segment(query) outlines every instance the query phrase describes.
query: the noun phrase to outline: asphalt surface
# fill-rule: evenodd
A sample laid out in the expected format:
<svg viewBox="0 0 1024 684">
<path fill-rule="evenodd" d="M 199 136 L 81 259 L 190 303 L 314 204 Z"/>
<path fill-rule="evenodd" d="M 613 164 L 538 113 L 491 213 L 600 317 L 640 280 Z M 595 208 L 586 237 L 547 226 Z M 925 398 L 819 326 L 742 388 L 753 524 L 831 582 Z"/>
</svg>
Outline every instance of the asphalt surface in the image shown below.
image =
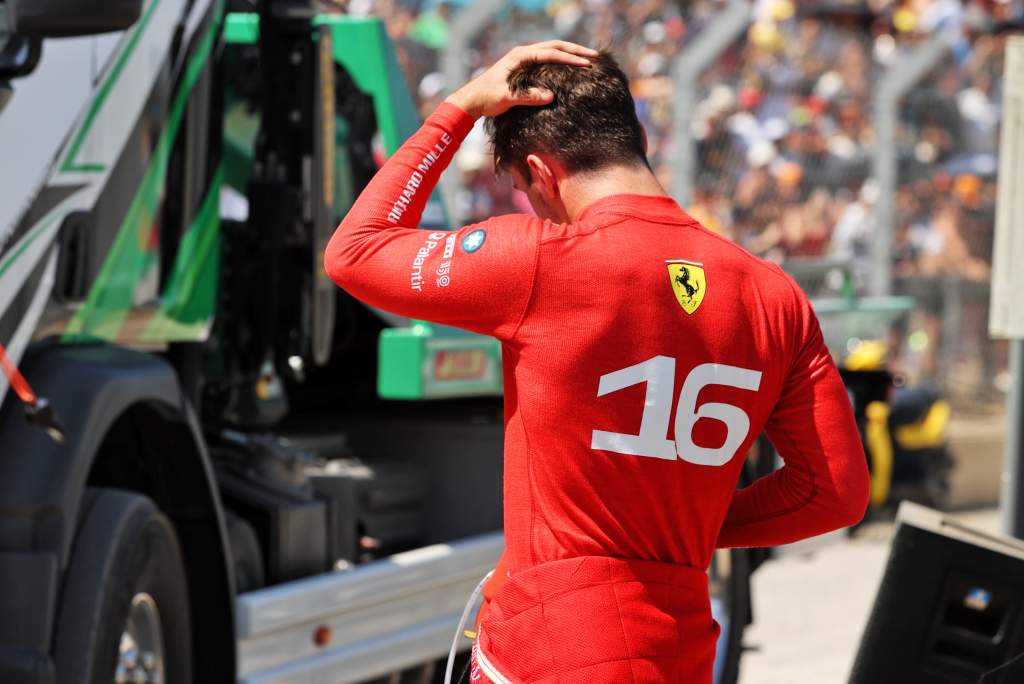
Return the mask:
<svg viewBox="0 0 1024 684">
<path fill-rule="evenodd" d="M 893 524 L 880 523 L 867 526 L 852 540 L 843 533 L 835 533 L 784 548 L 776 559 L 769 561 L 756 572 L 753 579 L 754 623 L 745 634 L 746 651 L 741 664 L 740 684 L 841 684 L 846 682 L 888 557 Z M 953 514 L 963 523 L 994 534 L 999 531 L 998 509 L 990 508 Z"/>
</svg>

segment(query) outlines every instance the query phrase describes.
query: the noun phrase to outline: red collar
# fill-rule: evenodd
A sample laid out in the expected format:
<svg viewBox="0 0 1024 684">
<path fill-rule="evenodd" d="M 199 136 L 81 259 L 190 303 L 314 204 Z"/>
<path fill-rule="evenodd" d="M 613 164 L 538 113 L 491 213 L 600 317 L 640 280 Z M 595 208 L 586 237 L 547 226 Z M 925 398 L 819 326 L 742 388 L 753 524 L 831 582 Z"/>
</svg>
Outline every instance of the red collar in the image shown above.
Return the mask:
<svg viewBox="0 0 1024 684">
<path fill-rule="evenodd" d="M 658 221 L 679 222 L 694 222 L 693 218 L 683 211 L 673 198 L 663 195 L 616 194 L 604 197 L 588 205 L 577 217 L 575 222 L 580 223 L 590 218 L 604 214 L 634 216 L 651 219 Z"/>
</svg>

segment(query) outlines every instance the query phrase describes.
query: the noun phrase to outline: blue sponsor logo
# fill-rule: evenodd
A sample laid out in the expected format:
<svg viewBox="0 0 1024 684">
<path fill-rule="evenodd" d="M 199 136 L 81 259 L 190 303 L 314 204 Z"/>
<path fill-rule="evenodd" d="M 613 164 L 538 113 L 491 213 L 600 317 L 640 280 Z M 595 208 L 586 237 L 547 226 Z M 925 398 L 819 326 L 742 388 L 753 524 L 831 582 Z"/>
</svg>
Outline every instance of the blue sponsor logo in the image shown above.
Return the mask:
<svg viewBox="0 0 1024 684">
<path fill-rule="evenodd" d="M 965 606 L 974 610 L 981 611 L 986 611 L 992 601 L 992 593 L 980 587 L 974 587 L 969 590 L 966 595 L 964 601 Z"/>
<path fill-rule="evenodd" d="M 486 234 L 483 229 L 478 229 L 471 232 L 464 237 L 461 242 L 462 249 L 467 253 L 472 253 L 480 249 L 485 242 Z"/>
</svg>

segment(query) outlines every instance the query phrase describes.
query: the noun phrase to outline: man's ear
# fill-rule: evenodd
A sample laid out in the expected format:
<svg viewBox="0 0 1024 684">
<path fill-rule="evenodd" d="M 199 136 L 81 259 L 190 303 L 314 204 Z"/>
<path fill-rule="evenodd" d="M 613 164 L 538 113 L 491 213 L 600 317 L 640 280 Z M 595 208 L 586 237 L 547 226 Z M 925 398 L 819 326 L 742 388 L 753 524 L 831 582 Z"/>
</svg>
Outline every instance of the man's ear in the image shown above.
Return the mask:
<svg viewBox="0 0 1024 684">
<path fill-rule="evenodd" d="M 535 154 L 529 154 L 526 159 L 527 165 L 530 171 L 532 180 L 543 189 L 548 196 L 555 197 L 559 197 L 559 186 L 557 168 L 555 164 L 552 160 L 543 158 Z"/>
</svg>

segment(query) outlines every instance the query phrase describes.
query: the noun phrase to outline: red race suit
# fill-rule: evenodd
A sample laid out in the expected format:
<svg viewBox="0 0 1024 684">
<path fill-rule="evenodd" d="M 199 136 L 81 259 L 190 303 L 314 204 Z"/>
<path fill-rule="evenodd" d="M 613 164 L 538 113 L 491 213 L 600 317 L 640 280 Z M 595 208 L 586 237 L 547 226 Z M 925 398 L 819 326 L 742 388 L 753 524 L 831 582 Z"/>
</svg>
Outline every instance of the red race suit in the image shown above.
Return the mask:
<svg viewBox="0 0 1024 684">
<path fill-rule="evenodd" d="M 359 300 L 401 315 L 454 325 L 501 340 L 505 395 L 504 507 L 505 555 L 487 591 L 478 624 L 478 660 L 483 673 L 496 682 L 674 682 L 711 683 L 717 626 L 710 614 L 706 570 L 717 547 L 780 545 L 851 524 L 861 518 L 869 498 L 866 461 L 845 391 L 805 295 L 783 271 L 703 228 L 667 196 L 614 195 L 592 203 L 569 225 L 522 215 L 501 216 L 451 232 L 416 229 L 426 202 L 443 169 L 474 123 L 471 117 L 455 106 L 443 103 L 377 173 L 338 228 L 326 250 L 325 266 L 332 279 Z M 784 461 L 784 467 L 737 492 L 736 485 L 747 451 L 764 429 Z"/>
</svg>

